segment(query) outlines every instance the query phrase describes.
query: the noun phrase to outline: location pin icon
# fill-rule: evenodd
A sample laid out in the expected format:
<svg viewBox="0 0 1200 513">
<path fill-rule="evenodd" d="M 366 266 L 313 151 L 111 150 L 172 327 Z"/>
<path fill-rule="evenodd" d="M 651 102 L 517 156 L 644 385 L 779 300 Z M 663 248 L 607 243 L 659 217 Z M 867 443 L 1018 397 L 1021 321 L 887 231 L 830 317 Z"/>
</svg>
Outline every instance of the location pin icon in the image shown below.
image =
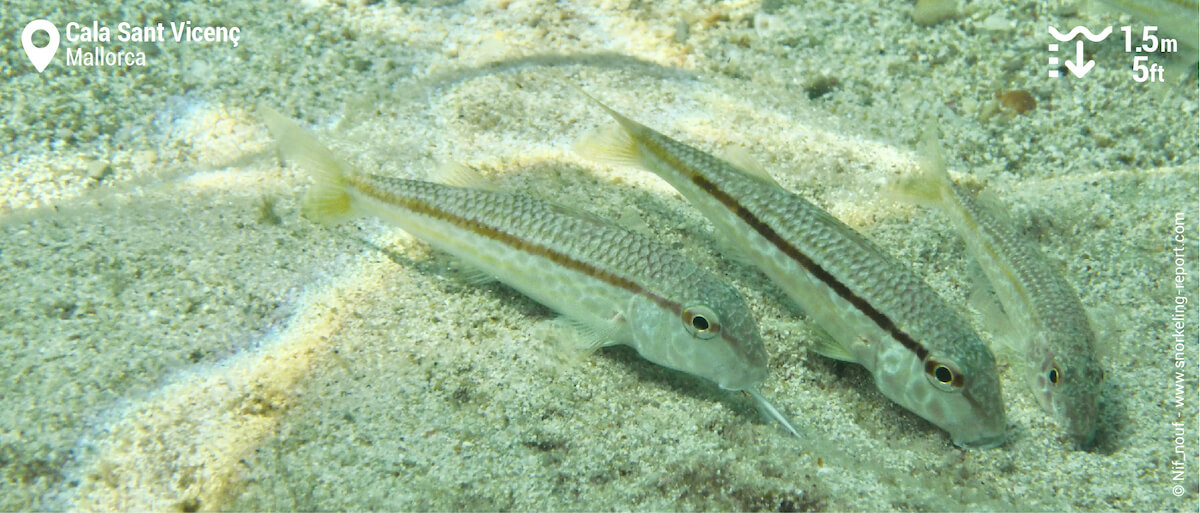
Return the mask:
<svg viewBox="0 0 1200 513">
<path fill-rule="evenodd" d="M 55 55 L 60 42 L 60 35 L 55 25 L 44 19 L 38 19 L 29 23 L 24 27 L 21 37 L 21 41 L 25 52 L 39 73 L 45 69 Z M 46 46 L 41 48 L 34 46 L 32 39 L 34 33 L 40 30 L 45 31 L 49 36 L 49 42 Z"/>
</svg>

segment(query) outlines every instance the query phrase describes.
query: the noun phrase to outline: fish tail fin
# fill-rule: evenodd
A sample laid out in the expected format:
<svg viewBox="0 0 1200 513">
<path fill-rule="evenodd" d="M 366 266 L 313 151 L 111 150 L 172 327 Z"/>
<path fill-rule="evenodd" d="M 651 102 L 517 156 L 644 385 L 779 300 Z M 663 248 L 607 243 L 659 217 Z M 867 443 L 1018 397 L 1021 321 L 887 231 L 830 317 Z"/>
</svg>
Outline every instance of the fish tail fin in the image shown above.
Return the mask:
<svg viewBox="0 0 1200 513">
<path fill-rule="evenodd" d="M 760 409 L 765 413 L 777 421 L 787 430 L 793 435 L 798 438 L 802 438 L 799 433 L 786 416 L 777 410 L 761 393 L 757 388 L 748 388 L 744 391 L 755 399 Z"/>
<path fill-rule="evenodd" d="M 567 83 L 573 88 L 582 95 L 602 109 L 619 123 L 622 127 L 631 132 L 634 132 L 643 127 L 641 124 L 622 114 L 601 101 L 574 84 Z"/>
<path fill-rule="evenodd" d="M 950 191 L 951 179 L 946 169 L 944 157 L 937 139 L 936 130 L 930 130 L 923 136 L 919 152 L 919 172 L 914 176 L 908 176 L 893 183 L 890 187 L 888 192 L 895 199 L 903 201 L 932 206 L 941 206 L 945 197 Z"/>
<path fill-rule="evenodd" d="M 644 126 L 616 111 L 574 84 L 570 84 L 575 90 L 603 109 L 618 122 L 619 127 L 607 127 L 598 130 L 581 138 L 574 146 L 574 150 L 584 157 L 604 162 L 642 167 L 641 151 L 634 136 L 647 129 Z"/>
<path fill-rule="evenodd" d="M 640 148 L 629 132 L 622 127 L 608 126 L 599 129 L 581 138 L 573 145 L 573 149 L 580 155 L 588 159 L 615 164 L 637 167 L 643 167 Z"/>
<path fill-rule="evenodd" d="M 347 178 L 352 172 L 349 167 L 337 158 L 309 132 L 273 109 L 264 106 L 259 108 L 260 116 L 276 139 L 280 153 L 286 159 L 294 162 L 311 176 L 314 183 L 302 200 L 302 212 L 310 219 L 321 224 L 333 224 L 355 217 L 352 206 L 352 199 L 347 190 Z"/>
</svg>

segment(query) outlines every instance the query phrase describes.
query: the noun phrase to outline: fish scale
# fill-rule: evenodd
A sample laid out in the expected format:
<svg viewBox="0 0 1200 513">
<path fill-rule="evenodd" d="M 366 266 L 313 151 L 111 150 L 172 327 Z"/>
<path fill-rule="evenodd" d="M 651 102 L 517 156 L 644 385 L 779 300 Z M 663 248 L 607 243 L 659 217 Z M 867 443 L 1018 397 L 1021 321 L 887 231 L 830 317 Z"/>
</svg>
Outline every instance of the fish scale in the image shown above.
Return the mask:
<svg viewBox="0 0 1200 513">
<path fill-rule="evenodd" d="M 764 410 L 797 436 L 797 431 L 757 390 L 767 376 L 767 356 L 756 322 L 742 297 L 728 284 L 661 243 L 623 229 L 603 219 L 520 194 L 360 173 L 341 163 L 306 132 L 271 110 L 262 115 L 280 143 L 282 153 L 305 168 L 316 181 L 303 200 L 304 214 L 317 222 L 332 223 L 364 215 L 375 215 L 579 323 L 595 340 L 589 340 L 588 349 L 611 344 L 628 344 L 651 362 L 712 380 L 724 389 L 742 391 L 753 397 Z M 450 177 L 459 182 L 480 182 L 464 167 Z"/>
<path fill-rule="evenodd" d="M 578 146 L 586 154 L 651 170 L 672 185 L 712 222 L 718 231 L 735 243 L 744 255 L 779 286 L 831 337 L 818 342 L 818 351 L 827 356 L 858 363 L 870 370 L 879 389 L 892 400 L 948 431 L 957 445 L 993 448 L 1005 441 L 1005 416 L 993 354 L 971 327 L 915 274 L 866 238 L 800 196 L 780 187 L 762 171 L 739 168 L 648 128 L 599 103 L 620 124 L 620 130 L 600 133 Z"/>
</svg>

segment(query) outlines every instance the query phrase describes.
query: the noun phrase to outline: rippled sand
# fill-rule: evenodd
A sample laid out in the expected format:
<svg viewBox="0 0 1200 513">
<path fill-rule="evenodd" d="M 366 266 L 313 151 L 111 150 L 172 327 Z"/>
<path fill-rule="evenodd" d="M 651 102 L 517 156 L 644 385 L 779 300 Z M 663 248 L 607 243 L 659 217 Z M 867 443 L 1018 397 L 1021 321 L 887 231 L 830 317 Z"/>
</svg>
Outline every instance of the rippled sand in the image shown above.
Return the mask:
<svg viewBox="0 0 1200 513">
<path fill-rule="evenodd" d="M 897 510 L 1194 510 L 1197 506 L 1196 313 L 1185 314 L 1184 405 L 1176 408 L 1172 309 L 1179 294 L 1196 302 L 1197 90 L 1195 79 L 1141 85 L 1128 78 L 1129 57 L 1116 41 L 1092 49 L 1098 67 L 1084 78 L 1047 79 L 1046 24 L 1104 26 L 1129 22 L 1080 12 L 1069 4 L 967 3 L 957 17 L 928 27 L 914 25 L 907 2 L 648 2 L 548 3 L 503 1 L 165 7 L 154 3 L 49 14 L 35 2 L 15 2 L 4 24 L 14 35 L 33 16 L 115 23 L 132 16 L 243 26 L 240 46 L 157 44 L 143 69 L 70 69 L 59 59 L 38 75 L 18 49 L 8 48 L 0 121 L 0 284 L 0 510 Z M 980 279 L 952 230 L 934 213 L 895 204 L 880 195 L 881 183 L 915 169 L 914 146 L 924 128 L 940 124 L 951 170 L 984 180 L 1079 291 L 1105 341 L 1099 350 L 1107 376 L 1098 448 L 1076 452 L 1035 404 L 1000 351 L 1011 441 L 997 450 L 963 452 L 935 427 L 884 399 L 863 369 L 812 354 L 817 331 L 763 276 L 723 255 L 706 221 L 664 183 L 642 171 L 594 164 L 572 153 L 571 142 L 608 120 L 566 84 L 573 83 L 650 126 L 709 151 L 746 148 L 786 187 L 809 197 L 913 267 L 975 322 L 965 299 Z M 508 187 L 574 205 L 666 241 L 735 284 L 758 314 L 773 365 L 765 392 L 813 437 L 799 442 L 756 411 L 750 399 L 649 363 L 619 347 L 580 360 L 560 350 L 578 334 L 541 306 L 500 285 L 471 286 L 458 277 L 455 261 L 372 219 L 321 229 L 298 215 L 305 176 L 274 157 L 267 132 L 250 113 L 261 102 L 306 123 L 337 153 L 363 170 L 415 178 L 448 159 L 473 165 Z M 1187 479 L 1173 482 L 1174 422 L 1182 418 Z M 1026 90 L 1037 105 L 1020 115 L 1004 94 Z M 1181 290 L 1174 283 L 1177 245 L 1188 273 Z M 1183 244 L 1171 239 L 1179 212 Z"/>
</svg>

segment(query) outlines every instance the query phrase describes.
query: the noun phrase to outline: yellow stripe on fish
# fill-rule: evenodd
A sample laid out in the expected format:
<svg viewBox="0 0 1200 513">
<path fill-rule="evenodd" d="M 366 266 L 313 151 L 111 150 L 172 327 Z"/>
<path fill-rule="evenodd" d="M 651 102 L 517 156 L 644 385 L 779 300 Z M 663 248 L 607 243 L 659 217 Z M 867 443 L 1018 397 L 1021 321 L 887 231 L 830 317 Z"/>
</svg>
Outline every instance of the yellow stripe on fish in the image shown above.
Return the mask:
<svg viewBox="0 0 1200 513">
<path fill-rule="evenodd" d="M 306 217 L 328 223 L 371 214 L 399 227 L 571 319 L 595 336 L 595 347 L 626 343 L 651 362 L 712 380 L 724 389 L 748 392 L 765 411 L 798 436 L 791 424 L 762 397 L 757 388 L 767 376 L 767 356 L 756 322 L 742 297 L 728 284 L 666 246 L 594 217 L 519 194 L 358 173 L 343 164 L 310 135 L 278 113 L 264 109 L 263 117 L 280 144 L 284 156 L 299 163 L 316 181 L 302 202 Z"/>
<path fill-rule="evenodd" d="M 905 266 L 843 223 L 798 195 L 783 189 L 761 171 L 742 169 L 650 129 L 600 104 L 620 124 L 620 130 L 603 132 L 579 144 L 582 153 L 647 169 L 661 176 L 701 211 L 725 237 L 735 242 L 747 258 L 782 288 L 832 337 L 818 343 L 817 350 L 825 356 L 859 363 L 871 372 L 879 389 L 890 399 L 949 432 L 953 441 L 960 446 L 995 447 L 1005 440 L 1005 416 L 993 354 L 981 339 L 941 298 Z"/>
<path fill-rule="evenodd" d="M 1097 404 L 1103 373 L 1094 355 L 1095 336 L 1076 292 L 1064 278 L 1053 270 L 1046 259 L 1030 240 L 1018 234 L 999 205 L 978 196 L 977 192 L 950 179 L 937 141 L 930 139 L 923 144 L 920 174 L 898 184 L 897 191 L 913 201 L 939 209 L 953 222 L 972 255 L 981 265 L 1001 304 L 1018 341 L 1018 366 L 1040 405 L 1059 422 L 1076 442 L 1085 447 L 1093 443 L 1097 425 Z"/>
</svg>

